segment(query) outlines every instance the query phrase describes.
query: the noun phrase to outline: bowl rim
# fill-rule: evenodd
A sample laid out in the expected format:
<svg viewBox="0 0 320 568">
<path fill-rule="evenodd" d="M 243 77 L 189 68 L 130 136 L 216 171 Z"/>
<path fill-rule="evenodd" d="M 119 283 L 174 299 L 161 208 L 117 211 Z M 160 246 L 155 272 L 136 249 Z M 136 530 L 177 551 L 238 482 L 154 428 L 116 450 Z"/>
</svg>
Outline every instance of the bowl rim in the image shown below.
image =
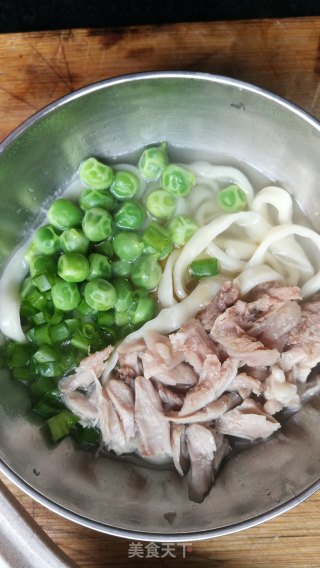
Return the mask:
<svg viewBox="0 0 320 568">
<path fill-rule="evenodd" d="M 298 494 L 293 496 L 284 503 L 276 506 L 270 510 L 243 521 L 218 528 L 175 533 L 158 533 L 120 528 L 87 518 L 60 505 L 44 495 L 21 478 L 4 460 L 0 457 L 0 472 L 16 486 L 40 504 L 55 513 L 82 526 L 113 536 L 143 541 L 176 543 L 181 542 L 199 541 L 234 533 L 253 527 L 274 518 L 296 506 L 320 489 L 320 478 Z M 25 120 L 0 142 L 0 154 L 32 125 L 60 107 L 85 95 L 120 84 L 130 82 L 161 79 L 187 79 L 214 83 L 238 88 L 240 93 L 244 90 L 257 95 L 274 103 L 293 113 L 320 132 L 320 122 L 309 113 L 296 104 L 268 90 L 244 81 L 221 75 L 192 71 L 172 71 L 150 71 L 121 75 L 88 84 L 59 98 L 40 109 Z"/>
</svg>

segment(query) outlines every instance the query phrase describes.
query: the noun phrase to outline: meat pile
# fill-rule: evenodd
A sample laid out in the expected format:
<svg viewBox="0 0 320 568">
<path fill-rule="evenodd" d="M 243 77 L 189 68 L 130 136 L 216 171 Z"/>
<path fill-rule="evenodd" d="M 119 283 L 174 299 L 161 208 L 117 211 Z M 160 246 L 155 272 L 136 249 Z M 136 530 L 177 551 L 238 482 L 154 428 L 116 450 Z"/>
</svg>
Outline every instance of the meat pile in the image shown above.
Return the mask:
<svg viewBox="0 0 320 568">
<path fill-rule="evenodd" d="M 200 503 L 210 489 L 223 458 L 230 452 L 229 436 L 251 440 L 266 439 L 281 427 L 274 415 L 285 408 L 297 411 L 308 389 L 313 393 L 319 388 L 319 381 L 307 382 L 310 372 L 320 361 L 320 296 L 302 303 L 299 288 L 283 286 L 274 282 L 257 286 L 246 300 L 240 299 L 238 286 L 232 282 L 225 282 L 210 304 L 192 320 L 167 337 L 150 331 L 134 341 L 124 341 L 118 349 L 118 364 L 107 384 L 103 386 L 99 380 L 112 349 L 108 348 L 84 359 L 74 374 L 60 380 L 60 388 L 66 404 L 86 424 L 98 424 L 106 448 L 119 454 L 134 452 L 146 459 L 172 461 L 180 476 L 187 475 L 190 499 Z"/>
</svg>

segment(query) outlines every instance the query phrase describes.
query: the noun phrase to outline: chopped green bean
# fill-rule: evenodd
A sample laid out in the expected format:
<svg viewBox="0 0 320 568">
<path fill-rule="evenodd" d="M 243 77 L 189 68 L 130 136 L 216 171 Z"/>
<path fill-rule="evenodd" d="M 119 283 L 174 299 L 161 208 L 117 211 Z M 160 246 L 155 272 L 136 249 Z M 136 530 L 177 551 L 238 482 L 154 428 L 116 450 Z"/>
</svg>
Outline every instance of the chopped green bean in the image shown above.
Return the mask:
<svg viewBox="0 0 320 568">
<path fill-rule="evenodd" d="M 37 364 L 38 363 L 57 362 L 59 359 L 59 354 L 55 348 L 48 344 L 44 344 L 34 353 L 33 358 Z"/>
<path fill-rule="evenodd" d="M 91 188 L 96 189 L 107 189 L 111 185 L 113 178 L 113 173 L 112 168 L 100 162 L 96 158 L 90 157 L 81 164 L 79 172 L 80 178 L 83 183 Z"/>
<path fill-rule="evenodd" d="M 156 189 L 149 194 L 146 200 L 146 205 L 147 209 L 151 216 L 160 220 L 166 220 L 170 218 L 174 214 L 176 207 L 176 202 L 175 197 L 166 191 L 162 189 Z"/>
<path fill-rule="evenodd" d="M 79 418 L 66 409 L 60 413 L 50 418 L 47 422 L 49 429 L 53 442 L 56 442 L 69 434 L 72 428 L 75 424 L 79 422 Z"/>
<path fill-rule="evenodd" d="M 224 188 L 218 192 L 217 196 L 217 200 L 220 207 L 225 210 L 231 212 L 236 212 L 242 210 L 247 206 L 247 202 L 245 192 L 236 185 L 232 184 Z"/>
<path fill-rule="evenodd" d="M 95 242 L 101 241 L 108 238 L 112 232 L 112 217 L 109 212 L 104 209 L 96 207 L 88 210 L 85 214 L 82 221 L 82 225 L 84 233 L 89 240 Z"/>
<path fill-rule="evenodd" d="M 142 241 L 140 237 L 137 233 L 133 232 L 124 232 L 124 231 L 116 234 L 113 240 L 113 245 L 114 251 L 119 258 L 124 261 L 128 262 L 132 262 L 136 260 L 142 254 L 143 250 L 143 245 Z"/>
<path fill-rule="evenodd" d="M 97 278 L 87 283 L 85 287 L 84 294 L 86 301 L 91 307 L 97 311 L 105 311 L 113 308 L 116 302 L 117 298 L 116 291 L 114 287 L 107 281 L 101 278 Z"/>
<path fill-rule="evenodd" d="M 192 277 L 199 278 L 213 276 L 218 274 L 218 262 L 216 258 L 207 258 L 205 259 L 201 259 L 191 262 L 190 267 L 190 273 Z"/>
<path fill-rule="evenodd" d="M 169 231 L 160 225 L 156 222 L 151 222 L 148 226 L 143 234 L 143 241 L 146 247 L 151 247 L 149 252 L 156 252 L 163 253 L 168 248 L 170 251 L 172 248 L 172 242 Z"/>
<path fill-rule="evenodd" d="M 60 198 L 53 202 L 48 211 L 48 218 L 50 223 L 56 228 L 63 231 L 68 228 L 79 226 L 81 223 L 83 213 L 78 205 L 67 199 Z"/>
<path fill-rule="evenodd" d="M 98 327 L 111 327 L 114 325 L 115 321 L 115 311 L 113 310 L 110 310 L 106 311 L 102 311 L 98 312 L 98 316 L 97 321 L 98 323 Z"/>
<path fill-rule="evenodd" d="M 110 188 L 111 193 L 119 200 L 130 199 L 135 196 L 139 188 L 140 184 L 140 180 L 136 175 L 129 171 L 121 170 L 115 172 L 114 178 Z"/>
<path fill-rule="evenodd" d="M 175 245 L 179 247 L 184 246 L 191 237 L 198 229 L 199 227 L 195 221 L 191 217 L 180 215 L 173 218 L 170 222 L 168 226 L 168 230 L 171 236 L 172 240 Z"/>
<path fill-rule="evenodd" d="M 164 168 L 161 179 L 161 184 L 162 188 L 171 193 L 176 197 L 183 197 L 189 194 L 191 189 L 193 188 L 196 182 L 196 178 L 192 172 L 186 168 L 182 166 L 175 164 L 169 164 Z"/>
<path fill-rule="evenodd" d="M 142 225 L 145 219 L 146 213 L 144 207 L 138 203 L 131 201 L 125 201 L 116 213 L 114 217 L 116 225 L 121 228 L 126 229 L 130 229 L 134 230 L 139 229 Z"/>
<path fill-rule="evenodd" d="M 166 144 L 162 143 L 160 146 L 152 147 L 148 148 L 143 151 L 139 160 L 138 166 L 141 174 L 143 178 L 149 181 L 156 180 L 160 177 L 163 170 L 167 162 Z"/>
</svg>

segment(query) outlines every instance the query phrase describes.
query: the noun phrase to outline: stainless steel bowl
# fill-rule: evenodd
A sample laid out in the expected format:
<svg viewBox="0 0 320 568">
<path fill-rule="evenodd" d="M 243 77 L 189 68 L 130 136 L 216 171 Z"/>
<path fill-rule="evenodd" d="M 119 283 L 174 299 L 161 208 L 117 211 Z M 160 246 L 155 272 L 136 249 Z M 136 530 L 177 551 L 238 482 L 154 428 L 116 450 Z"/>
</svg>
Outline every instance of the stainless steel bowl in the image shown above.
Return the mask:
<svg viewBox="0 0 320 568">
<path fill-rule="evenodd" d="M 294 105 L 256 87 L 230 79 L 206 74 L 166 72 L 126 76 L 94 84 L 60 99 L 35 115 L 10 135 L 0 146 L 0 260 L 2 265 L 32 224 L 44 202 L 62 189 L 83 159 L 89 155 L 102 156 L 112 159 L 136 152 L 147 144 L 167 140 L 175 149 L 200 151 L 207 155 L 246 162 L 290 190 L 319 230 L 320 124 Z M 315 399 L 286 421 L 281 432 L 265 443 L 253 445 L 228 461 L 220 473 L 210 494 L 200 506 L 188 500 L 185 485 L 173 470 L 152 469 L 133 462 L 104 457 L 98 459 L 88 453 L 74 450 L 68 438 L 53 449 L 48 449 L 38 426 L 25 419 L 29 404 L 22 386 L 12 382 L 2 371 L 0 406 L 0 441 L 1 471 L 32 497 L 54 511 L 80 524 L 107 533 L 141 540 L 176 541 L 203 539 L 226 534 L 252 526 L 288 510 L 320 488 L 320 399 Z"/>
</svg>

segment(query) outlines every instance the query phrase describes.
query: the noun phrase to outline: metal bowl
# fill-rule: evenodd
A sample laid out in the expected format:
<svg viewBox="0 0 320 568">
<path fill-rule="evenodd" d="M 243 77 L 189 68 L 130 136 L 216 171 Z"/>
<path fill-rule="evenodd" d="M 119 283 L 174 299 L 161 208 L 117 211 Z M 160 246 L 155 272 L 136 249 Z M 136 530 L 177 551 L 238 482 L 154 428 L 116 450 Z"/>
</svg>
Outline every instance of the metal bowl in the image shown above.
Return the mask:
<svg viewBox="0 0 320 568">
<path fill-rule="evenodd" d="M 232 160 L 247 163 L 292 192 L 316 228 L 320 229 L 319 214 L 320 124 L 293 105 L 261 89 L 232 79 L 205 74 L 166 72 L 126 76 L 88 86 L 57 101 L 36 114 L 10 135 L 0 146 L 0 261 L 2 265 L 35 220 L 43 203 L 62 189 L 84 158 L 90 155 L 103 156 L 111 160 L 137 152 L 146 145 L 166 139 L 176 150 L 200 152 L 225 162 Z M 2 371 L 0 407 L 0 469 L 18 486 L 46 507 L 78 523 L 109 534 L 152 541 L 178 541 L 204 539 L 226 534 L 258 524 L 293 507 L 320 487 L 319 398 L 315 398 L 294 415 L 286 419 L 281 431 L 266 442 L 253 445 L 234 455 L 221 470 L 209 495 L 201 505 L 188 500 L 186 486 L 173 470 L 146 467 L 140 463 L 107 457 L 96 458 L 92 454 L 74 450 L 68 438 L 54 448 L 48 448 L 38 426 L 25 418 L 29 405 L 23 386 L 13 382 Z"/>
</svg>

